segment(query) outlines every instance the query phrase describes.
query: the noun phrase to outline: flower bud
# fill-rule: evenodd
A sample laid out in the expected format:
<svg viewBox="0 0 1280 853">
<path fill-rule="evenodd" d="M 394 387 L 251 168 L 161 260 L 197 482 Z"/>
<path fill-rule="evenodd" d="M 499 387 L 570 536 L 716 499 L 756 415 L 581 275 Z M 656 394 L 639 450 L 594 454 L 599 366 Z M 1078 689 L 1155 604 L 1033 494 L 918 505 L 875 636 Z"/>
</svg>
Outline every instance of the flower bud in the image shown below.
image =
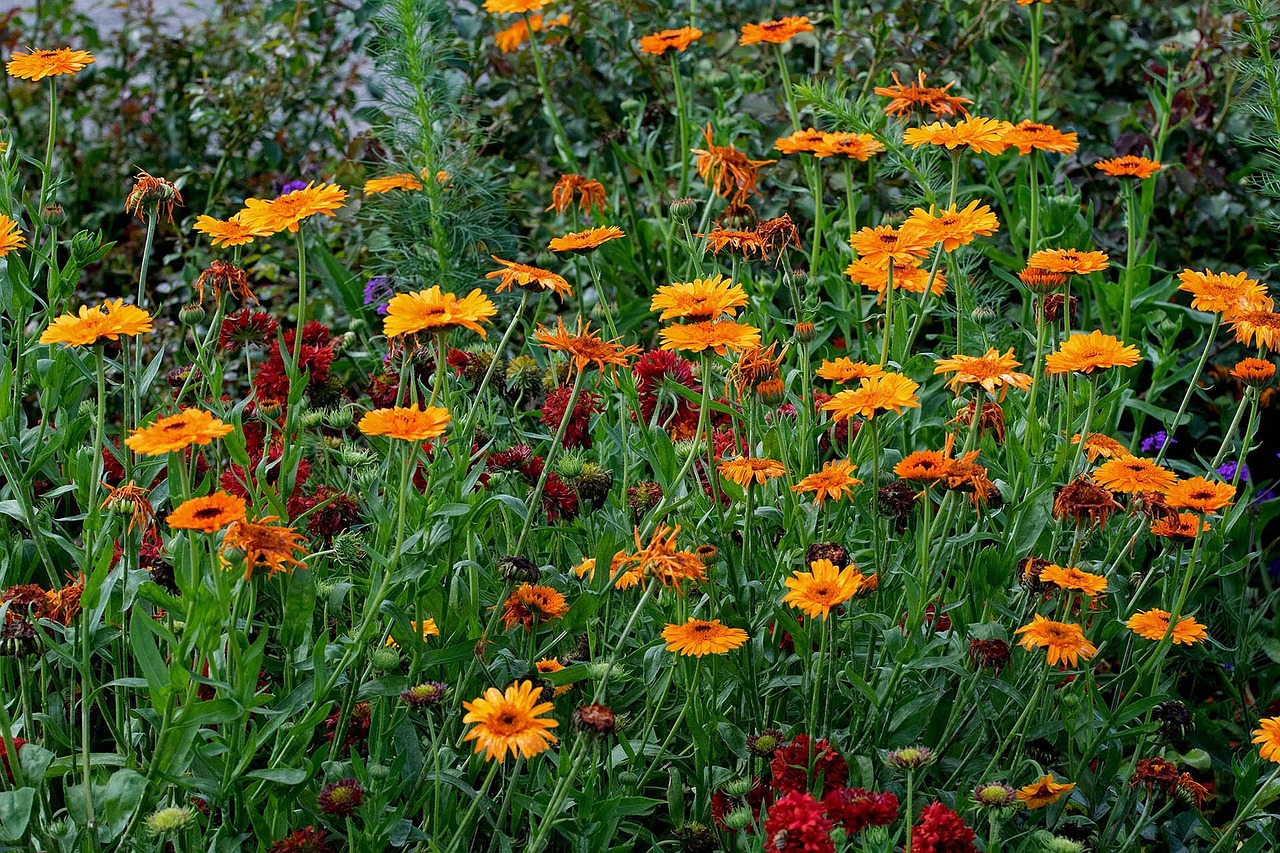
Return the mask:
<svg viewBox="0 0 1280 853">
<path fill-rule="evenodd" d="M 697 203 L 693 198 L 683 197 L 673 201 L 670 206 L 669 210 L 672 217 L 681 221 L 689 219 L 696 212 Z"/>
<path fill-rule="evenodd" d="M 46 225 L 57 227 L 63 225 L 66 221 L 66 216 L 64 208 L 60 204 L 54 203 L 45 206 L 42 211 L 42 217 Z"/>
<path fill-rule="evenodd" d="M 376 649 L 370 656 L 370 660 L 375 669 L 383 671 L 389 671 L 398 667 L 401 659 L 398 651 L 395 647 L 384 646 Z"/>
</svg>

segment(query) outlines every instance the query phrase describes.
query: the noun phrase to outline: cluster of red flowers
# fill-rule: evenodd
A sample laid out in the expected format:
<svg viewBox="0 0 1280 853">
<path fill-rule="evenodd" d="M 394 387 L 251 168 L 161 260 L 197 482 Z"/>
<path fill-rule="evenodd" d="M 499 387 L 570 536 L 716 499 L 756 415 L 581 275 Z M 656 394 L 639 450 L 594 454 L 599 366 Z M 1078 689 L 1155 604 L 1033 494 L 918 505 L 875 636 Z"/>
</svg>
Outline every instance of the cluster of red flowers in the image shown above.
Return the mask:
<svg viewBox="0 0 1280 853">
<path fill-rule="evenodd" d="M 545 462 L 543 457 L 534 454 L 528 445 L 517 445 L 507 450 L 494 453 L 487 458 L 487 470 L 491 472 L 516 472 L 533 489 L 544 472 Z M 541 499 L 542 505 L 550 521 L 571 520 L 579 513 L 579 495 L 553 470 L 547 474 Z"/>
</svg>

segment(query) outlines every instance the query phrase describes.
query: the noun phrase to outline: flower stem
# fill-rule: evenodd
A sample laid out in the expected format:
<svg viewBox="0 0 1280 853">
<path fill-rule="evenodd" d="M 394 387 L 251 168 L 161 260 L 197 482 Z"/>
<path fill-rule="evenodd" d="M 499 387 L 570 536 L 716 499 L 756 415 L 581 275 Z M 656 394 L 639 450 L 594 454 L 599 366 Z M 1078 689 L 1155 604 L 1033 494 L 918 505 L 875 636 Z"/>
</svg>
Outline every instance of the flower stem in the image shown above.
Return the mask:
<svg viewBox="0 0 1280 853">
<path fill-rule="evenodd" d="M 527 31 L 530 41 L 530 51 L 533 57 L 536 75 L 542 98 L 543 111 L 552 129 L 558 153 L 566 166 L 576 172 L 578 168 L 578 163 L 574 155 L 565 130 L 556 112 L 544 71 L 537 36 L 526 11 L 524 17 Z"/>
<path fill-rule="evenodd" d="M 531 529 L 533 521 L 538 509 L 540 500 L 551 470 L 556 451 L 561 445 L 584 383 L 585 371 L 579 369 L 571 393 L 557 431 L 548 450 L 539 479 L 526 505 L 526 515 L 519 535 L 513 549 L 513 553 L 519 555 L 524 542 Z"/>
<path fill-rule="evenodd" d="M 1198 386 L 1199 380 L 1212 350 L 1221 321 L 1221 314 L 1215 314 L 1206 342 L 1194 372 L 1189 382 L 1185 393 L 1173 422 L 1167 427 L 1168 437 L 1158 452 L 1155 461 L 1158 465 L 1163 460 L 1172 441 L 1173 433 L 1177 430 L 1186 411 L 1192 396 Z"/>
</svg>

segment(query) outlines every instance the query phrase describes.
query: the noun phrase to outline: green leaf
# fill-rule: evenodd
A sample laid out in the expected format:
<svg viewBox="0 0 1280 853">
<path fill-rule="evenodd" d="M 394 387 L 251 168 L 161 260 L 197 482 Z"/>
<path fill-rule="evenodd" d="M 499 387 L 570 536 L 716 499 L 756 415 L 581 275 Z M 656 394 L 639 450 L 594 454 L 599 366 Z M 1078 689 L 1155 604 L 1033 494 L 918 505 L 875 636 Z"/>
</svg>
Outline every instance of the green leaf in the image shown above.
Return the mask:
<svg viewBox="0 0 1280 853">
<path fill-rule="evenodd" d="M 35 788 L 25 787 L 17 790 L 0 792 L 0 838 L 6 841 L 16 842 L 24 839 L 36 793 Z"/>
<path fill-rule="evenodd" d="M 254 770 L 244 774 L 245 777 L 265 780 L 286 785 L 298 785 L 308 777 L 308 771 L 304 768 L 276 768 Z"/>
</svg>

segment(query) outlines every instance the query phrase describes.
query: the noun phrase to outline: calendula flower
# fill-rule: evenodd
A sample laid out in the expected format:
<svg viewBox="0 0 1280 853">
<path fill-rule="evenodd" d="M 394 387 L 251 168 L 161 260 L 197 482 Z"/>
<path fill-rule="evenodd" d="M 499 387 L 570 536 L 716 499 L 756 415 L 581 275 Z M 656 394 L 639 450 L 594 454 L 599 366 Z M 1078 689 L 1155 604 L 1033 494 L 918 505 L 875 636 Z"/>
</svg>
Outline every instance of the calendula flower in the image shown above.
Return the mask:
<svg viewBox="0 0 1280 853">
<path fill-rule="evenodd" d="M 1244 272 L 1233 274 L 1225 273 L 1201 272 L 1185 269 L 1178 276 L 1180 283 L 1178 290 L 1192 294 L 1192 307 L 1196 310 L 1211 313 L 1233 314 L 1245 311 L 1255 311 L 1269 309 L 1267 287 Z"/>
<path fill-rule="evenodd" d="M 538 343 L 549 350 L 562 352 L 569 356 L 577 371 L 583 371 L 594 363 L 601 372 L 627 366 L 627 359 L 641 351 L 637 345 L 625 346 L 616 341 L 604 341 L 597 332 L 592 330 L 589 322 L 584 326 L 579 316 L 574 334 L 569 333 L 562 318 L 557 318 L 557 327 L 554 331 L 540 326 L 535 334 Z"/>
<path fill-rule="evenodd" d="M 1252 743 L 1260 745 L 1258 750 L 1262 759 L 1280 763 L 1280 717 L 1272 717 L 1259 720 L 1259 728 L 1253 731 Z"/>
<path fill-rule="evenodd" d="M 1074 153 L 1079 146 L 1076 132 L 1064 132 L 1046 124 L 1025 120 L 1007 130 L 1004 139 L 1007 144 L 1018 149 L 1021 155 L 1027 155 L 1033 150 L 1064 154 Z"/>
<path fill-rule="evenodd" d="M 1163 641 L 1168 634 L 1173 644 L 1192 645 L 1204 641 L 1208 635 L 1205 627 L 1199 623 L 1191 616 L 1181 617 L 1173 629 L 1171 635 L 1169 630 L 1171 613 L 1160 609 L 1151 609 L 1136 613 L 1127 620 L 1125 624 L 1131 631 L 1145 639 L 1158 642 Z"/>
<path fill-rule="evenodd" d="M 750 260 L 753 254 L 763 258 L 766 254 L 763 241 L 756 231 L 728 230 L 716 225 L 711 232 L 704 234 L 698 233 L 696 237 L 706 239 L 708 247 L 714 254 L 718 254 L 725 249 L 741 254 L 744 260 Z"/>
<path fill-rule="evenodd" d="M 853 563 L 842 569 L 826 559 L 812 561 L 807 572 L 796 571 L 791 578 L 787 578 L 784 582 L 789 591 L 783 598 L 783 602 L 802 612 L 810 618 L 827 618 L 832 609 L 857 595 L 864 582 L 863 576 Z"/>
<path fill-rule="evenodd" d="M 242 561 L 245 567 L 245 578 L 249 579 L 256 568 L 266 568 L 269 577 L 278 572 L 288 572 L 292 567 L 305 568 L 305 563 L 295 557 L 295 552 L 304 550 L 306 546 L 304 538 L 291 527 L 270 524 L 279 519 L 275 516 L 266 516 L 255 521 L 240 520 L 232 523 L 225 533 L 219 552 L 224 561 L 232 565 Z"/>
<path fill-rule="evenodd" d="M 892 267 L 892 283 L 895 290 L 902 290 L 915 293 L 923 293 L 927 287 L 934 296 L 945 292 L 947 280 L 945 274 L 939 270 L 933 273 L 914 262 L 893 262 Z M 889 269 L 887 265 L 883 267 L 864 258 L 858 258 L 845 269 L 845 273 L 853 283 L 871 290 L 877 294 L 877 305 L 884 301 L 889 281 Z"/>
<path fill-rule="evenodd" d="M 775 143 L 774 148 L 783 154 L 812 153 L 821 142 L 826 134 L 822 131 L 811 127 L 804 129 L 797 130 L 787 136 L 778 139 Z"/>
<path fill-rule="evenodd" d="M 942 87 L 930 87 L 926 85 L 926 76 L 924 71 L 919 71 L 917 80 L 907 85 L 902 84 L 896 72 L 891 73 L 893 85 L 874 88 L 874 94 L 891 98 L 885 109 L 885 115 L 906 115 L 916 107 L 926 110 L 939 118 L 950 118 L 958 114 L 968 116 L 966 105 L 974 103 L 970 99 L 949 95 L 949 91 L 955 84 L 955 80 Z"/>
<path fill-rule="evenodd" d="M 849 238 L 849 243 L 861 260 L 872 266 L 883 269 L 898 263 L 915 266 L 929 251 L 934 243 L 915 222 L 908 220 L 900 229 L 886 225 L 863 228 Z"/>
<path fill-rule="evenodd" d="M 811 150 L 816 158 L 839 156 L 865 163 L 872 156 L 885 150 L 884 145 L 871 134 L 863 133 L 840 132 L 838 133 L 823 133 L 818 143 Z"/>
<path fill-rule="evenodd" d="M 1049 620 L 1038 614 L 1033 614 L 1033 621 L 1017 629 L 1015 633 L 1023 635 L 1019 643 L 1029 651 L 1038 647 L 1046 649 L 1047 661 L 1048 665 L 1067 664 L 1077 667 L 1079 659 L 1090 660 L 1097 652 L 1097 648 L 1085 638 L 1080 625 Z"/>
<path fill-rule="evenodd" d="M 1210 529 L 1209 523 L 1193 512 L 1182 512 L 1174 514 L 1165 515 L 1155 520 L 1150 527 L 1150 531 L 1153 535 L 1170 539 L 1192 539 L 1199 533 Z"/>
<path fill-rule="evenodd" d="M 493 14 L 521 14 L 540 11 L 545 4 L 546 0 L 487 0 L 484 4 L 485 10 Z"/>
<path fill-rule="evenodd" d="M 739 351 L 760 346 L 760 331 L 755 327 L 726 320 L 673 325 L 666 328 L 661 333 L 662 349 L 684 351 L 697 353 L 710 350 L 721 356 L 726 355 L 729 350 Z"/>
<path fill-rule="evenodd" d="M 275 232 L 264 228 L 252 228 L 244 224 L 239 213 L 227 220 L 222 220 L 206 215 L 198 215 L 193 229 L 210 237 L 211 244 L 216 248 L 234 247 L 249 244 L 257 237 L 268 236 Z"/>
<path fill-rule="evenodd" d="M 919 207 L 912 211 L 909 220 L 917 226 L 923 238 L 943 246 L 944 251 L 951 252 L 961 246 L 971 243 L 975 236 L 991 236 L 999 227 L 998 219 L 988 206 L 974 201 L 958 211 L 955 207 L 938 210 L 934 207 L 927 211 Z"/>
<path fill-rule="evenodd" d="M 422 333 L 435 334 L 446 334 L 460 327 L 468 328 L 484 338 L 488 334 L 482 325 L 497 313 L 497 309 L 489 299 L 477 288 L 461 299 L 451 293 L 444 292 L 437 284 L 426 290 L 393 296 L 388 302 L 384 322 L 384 334 L 389 337 Z"/>
<path fill-rule="evenodd" d="M 541 688 L 527 680 L 510 686 L 503 692 L 492 686 L 486 690 L 483 696 L 461 703 L 467 712 L 462 722 L 475 726 L 463 737 L 468 741 L 475 740 L 475 753 L 486 752 L 486 760 L 503 761 L 508 753 L 530 758 L 548 749 L 558 740 L 549 730 L 557 726 L 558 722 L 544 715 L 553 710 L 553 703 L 538 701 L 542 696 Z"/>
<path fill-rule="evenodd" d="M 373 410 L 365 414 L 358 423 L 359 430 L 366 435 L 375 436 L 384 436 L 405 441 L 421 441 L 441 436 L 452 418 L 448 409 L 440 407 L 429 407 L 422 409 L 415 407 L 393 407 Z"/>
<path fill-rule="evenodd" d="M 532 293 L 551 291 L 562 297 L 572 296 L 572 288 L 562 276 L 533 266 L 505 260 L 491 255 L 492 259 L 503 267 L 486 274 L 485 279 L 500 279 L 495 292 L 502 292 L 510 290 L 517 286 Z"/>
<path fill-rule="evenodd" d="M 1249 387 L 1261 388 L 1271 384 L 1276 375 L 1276 365 L 1271 361 L 1255 358 L 1245 358 L 1235 364 L 1230 371 L 1230 375 Z"/>
<path fill-rule="evenodd" d="M 605 243 L 626 236 L 623 231 L 615 226 L 591 228 L 583 231 L 571 233 L 552 239 L 548 245 L 549 250 L 560 252 L 568 252 L 578 254 L 586 254 L 598 248 Z"/>
<path fill-rule="evenodd" d="M 682 584 L 686 581 L 698 583 L 706 579 L 706 566 L 696 553 L 676 548 L 680 527 L 671 528 L 659 523 L 648 545 L 642 545 L 639 538 L 639 529 L 635 531 L 637 551 L 632 557 L 638 565 L 643 575 L 657 578 L 664 586 L 671 587 L 680 593 Z"/>
<path fill-rule="evenodd" d="M 749 390 L 760 392 L 765 383 L 781 382 L 779 368 L 786 350 L 781 354 L 776 354 L 777 341 L 765 347 L 752 347 L 741 350 L 737 360 L 731 367 L 726 378 L 726 395 L 731 384 L 735 389 L 739 399 Z"/>
<path fill-rule="evenodd" d="M 565 596 L 554 588 L 546 585 L 537 585 L 525 582 L 515 589 L 503 604 L 501 617 L 505 627 L 509 629 L 520 624 L 527 630 L 532 630 L 534 623 L 555 621 L 563 617 L 569 609 Z"/>
<path fill-rule="evenodd" d="M 1054 564 L 1042 569 L 1039 578 L 1041 582 L 1053 584 L 1062 590 L 1070 590 L 1079 591 L 1088 596 L 1095 597 L 1105 592 L 1107 588 L 1107 580 L 1105 576 L 1086 572 L 1076 567 L 1065 567 Z"/>
<path fill-rule="evenodd" d="M 747 305 L 747 297 L 741 285 L 735 284 L 721 274 L 711 278 L 694 280 L 690 282 L 678 282 L 659 287 L 657 293 L 652 297 L 650 310 L 662 312 L 659 317 L 660 321 L 678 319 L 690 322 L 703 322 L 717 320 L 723 315 L 735 316 L 738 309 Z"/>
<path fill-rule="evenodd" d="M 1050 272 L 1081 275 L 1097 272 L 1109 268 L 1109 258 L 1105 253 L 1094 251 L 1080 251 L 1073 248 L 1066 249 L 1046 249 L 1035 252 L 1028 260 L 1027 267 Z"/>
<path fill-rule="evenodd" d="M 904 408 L 919 408 L 921 404 L 914 396 L 919 387 L 918 383 L 900 374 L 886 373 L 860 380 L 859 388 L 842 391 L 823 404 L 822 410 L 832 412 L 833 421 L 841 421 L 857 415 L 871 420 L 878 412 L 891 411 L 901 414 Z"/>
<path fill-rule="evenodd" d="M 1001 154 L 1009 145 L 1005 138 L 1010 126 L 1008 122 L 981 117 L 968 117 L 956 123 L 937 122 L 916 128 L 908 128 L 903 135 L 903 143 L 916 149 L 927 144 L 953 150 L 964 147 L 978 153 Z"/>
<path fill-rule="evenodd" d="M 1055 375 L 1071 372 L 1091 373 L 1095 370 L 1117 367 L 1131 367 L 1141 360 L 1138 350 L 1114 337 L 1095 330 L 1090 333 L 1075 333 L 1055 352 L 1045 356 L 1046 374 Z"/>
<path fill-rule="evenodd" d="M 902 479 L 928 483 L 940 481 L 946 478 L 954 462 L 945 452 L 930 450 L 919 450 L 907 455 L 894 466 L 894 474 Z"/>
<path fill-rule="evenodd" d="M 1259 309 L 1233 310 L 1225 315 L 1239 343 L 1272 350 L 1280 349 L 1280 314 L 1272 310 L 1272 301 L 1268 298 L 1264 307 Z"/>
<path fill-rule="evenodd" d="M 1133 177 L 1142 180 L 1150 177 L 1163 168 L 1160 163 L 1140 156 L 1128 155 L 1116 158 L 1100 160 L 1094 164 L 1095 168 L 1112 177 Z"/>
<path fill-rule="evenodd" d="M 340 209 L 347 196 L 347 191 L 333 184 L 316 184 L 310 181 L 304 188 L 286 193 L 272 200 L 246 199 L 244 210 L 237 215 L 241 224 L 250 229 L 274 234 L 286 231 L 293 233 L 297 231 L 301 222 L 314 215 L 334 216 L 334 211 Z"/>
<path fill-rule="evenodd" d="M 806 16 L 789 16 L 781 19 L 767 22 L 742 25 L 739 46 L 746 46 L 760 43 L 783 44 L 801 33 L 813 31 L 813 27 Z"/>
<path fill-rule="evenodd" d="M 879 365 L 868 364 L 861 361 L 855 362 L 845 356 L 832 361 L 825 358 L 816 373 L 818 377 L 842 384 L 884 374 L 885 370 Z"/>
<path fill-rule="evenodd" d="M 1176 474 L 1151 460 L 1131 455 L 1123 458 L 1112 459 L 1102 464 L 1093 474 L 1095 482 L 1113 492 L 1128 493 L 1149 492 L 1166 493 L 1175 483 L 1177 479 Z"/>
<path fill-rule="evenodd" d="M 666 649 L 684 656 L 701 657 L 708 654 L 723 654 L 740 647 L 749 639 L 745 630 L 725 626 L 718 620 L 689 619 L 685 624 L 668 624 L 661 633 L 666 643 Z"/>
<path fill-rule="evenodd" d="M 383 194 L 393 190 L 410 191 L 422 190 L 424 186 L 421 180 L 415 175 L 411 173 L 399 173 L 396 174 L 368 179 L 363 186 L 363 192 L 367 195 Z"/>
<path fill-rule="evenodd" d="M 785 475 L 786 470 L 782 463 L 772 459 L 755 457 L 738 457 L 721 461 L 716 468 L 722 476 L 745 489 L 753 482 L 764 486 L 768 481 Z"/>
<path fill-rule="evenodd" d="M 1199 476 L 1180 481 L 1171 486 L 1165 493 L 1165 499 L 1168 506 L 1174 509 L 1184 509 L 1205 514 L 1215 513 L 1231 505 L 1236 493 L 1236 487 L 1228 483 L 1216 483 Z"/>
<path fill-rule="evenodd" d="M 1087 476 L 1083 475 L 1060 489 L 1055 499 L 1053 511 L 1055 518 L 1072 520 L 1078 525 L 1083 524 L 1086 519 L 1099 526 L 1103 525 L 1109 517 L 1121 508 L 1111 492 L 1093 482 Z"/>
<path fill-rule="evenodd" d="M 37 81 L 50 77 L 76 73 L 96 61 L 91 53 L 66 47 L 53 50 L 16 51 L 12 53 L 6 67 L 9 75 L 16 78 Z"/>
<path fill-rule="evenodd" d="M 601 212 L 605 211 L 607 207 L 605 188 L 600 181 L 575 174 L 563 174 L 552 189 L 552 204 L 545 209 L 548 211 L 555 210 L 557 214 L 563 214 L 572 204 L 576 195 L 583 214 L 589 216 L 593 208 Z"/>
<path fill-rule="evenodd" d="M 1123 459 L 1132 456 L 1128 448 L 1115 439 L 1100 433 L 1091 433 L 1085 439 L 1084 452 L 1089 461 L 1096 462 L 1099 458 L 1114 459 Z M 1073 445 L 1079 445 L 1081 438 L 1080 434 L 1075 434 L 1071 441 Z"/>
<path fill-rule="evenodd" d="M 177 414 L 159 419 L 149 426 L 133 430 L 130 436 L 125 439 L 125 444 L 138 454 L 152 456 L 181 451 L 194 444 L 205 445 L 232 432 L 233 426 L 223 422 L 206 411 L 198 409 L 186 409 Z"/>
<path fill-rule="evenodd" d="M 18 223 L 6 215 L 0 214 L 0 258 L 4 257 L 14 250 L 24 248 L 26 244 L 25 238 L 20 231 Z"/>
<path fill-rule="evenodd" d="M 213 533 L 232 523 L 246 519 L 246 504 L 243 498 L 219 490 L 208 496 L 193 498 L 183 502 L 166 519 L 171 528 L 199 530 L 206 533 Z"/>
<path fill-rule="evenodd" d="M 494 36 L 495 44 L 502 53 L 509 53 L 515 51 L 524 43 L 529 40 L 531 32 L 539 32 L 556 27 L 563 27 L 568 26 L 570 20 L 568 14 L 562 14 L 557 18 L 545 19 L 542 15 L 533 14 L 500 31 L 496 32 Z"/>
<path fill-rule="evenodd" d="M 851 496 L 853 487 L 860 485 L 862 481 L 853 476 L 854 464 L 845 458 L 824 462 L 822 469 L 805 477 L 792 487 L 792 491 L 798 493 L 813 493 L 815 503 L 819 508 L 828 499 L 837 500 L 846 496 Z"/>
<path fill-rule="evenodd" d="M 644 573 L 639 561 L 630 555 L 621 552 L 614 555 L 609 570 L 609 577 L 617 577 L 614 586 L 618 591 L 641 585 L 644 581 Z M 597 561 L 593 558 L 587 558 L 571 569 L 578 578 L 586 577 L 590 580 L 594 579 Z"/>
<path fill-rule="evenodd" d="M 1038 809 L 1055 803 L 1064 795 L 1070 792 L 1075 787 L 1075 783 L 1057 783 L 1051 774 L 1047 774 L 1035 782 L 1023 787 L 1017 791 L 1017 799 L 1025 804 L 1028 809 Z M 1019 0 L 1021 5 L 1026 5 L 1032 0 Z"/>
<path fill-rule="evenodd" d="M 126 199 L 124 207 L 126 212 L 145 220 L 148 211 L 153 211 L 157 214 L 163 213 L 171 223 L 173 207 L 184 207 L 184 201 L 176 185 L 166 179 L 153 176 L 145 171 L 140 170 Z"/>
<path fill-rule="evenodd" d="M 100 505 L 100 509 L 111 508 L 121 512 L 128 511 L 130 518 L 127 530 L 132 533 L 136 528 L 144 531 L 144 536 L 154 532 L 155 524 L 155 515 L 149 499 L 149 491 L 131 482 L 112 488 Z"/>
<path fill-rule="evenodd" d="M 663 55 L 666 51 L 671 50 L 682 52 L 687 49 L 690 44 L 702 37 L 703 32 L 695 27 L 684 27 L 677 29 L 668 29 L 642 37 L 639 41 L 639 47 L 642 52 L 654 55 Z"/>
<path fill-rule="evenodd" d="M 936 359 L 934 374 L 953 373 L 946 385 L 958 393 L 966 385 L 976 385 L 982 387 L 986 392 L 1003 399 L 1010 387 L 1028 391 L 1032 382 L 1032 376 L 1013 370 L 1022 364 L 1014 358 L 1012 347 L 1006 354 L 1001 354 L 994 348 L 990 348 L 987 353 L 979 357 L 960 355 L 945 359 Z"/>
<path fill-rule="evenodd" d="M 426 618 L 421 624 L 421 629 L 417 621 L 411 621 L 410 626 L 415 635 L 420 637 L 424 643 L 431 637 L 440 635 L 440 631 L 436 621 L 432 618 Z M 394 637 L 388 636 L 386 641 L 386 645 L 393 648 L 400 648 Z"/>
<path fill-rule="evenodd" d="M 41 335 L 39 342 L 43 344 L 61 343 L 67 346 L 89 346 L 104 340 L 116 341 L 122 336 L 133 337 L 152 330 L 152 317 L 138 306 L 124 304 L 123 300 L 109 300 L 97 307 L 80 306 L 77 314 L 64 314 L 54 319 Z"/>
<path fill-rule="evenodd" d="M 714 144 L 711 123 L 705 126 L 705 149 L 692 149 L 692 153 L 697 154 L 696 168 L 699 175 L 713 192 L 729 200 L 731 204 L 745 204 L 751 194 L 757 193 L 758 172 L 762 166 L 772 164 L 777 160 L 752 160 L 732 145 L 718 146 Z"/>
<path fill-rule="evenodd" d="M 1019 278 L 1023 285 L 1034 293 L 1041 295 L 1052 293 L 1067 283 L 1068 279 L 1067 274 L 1028 267 L 1019 273 Z"/>
</svg>

